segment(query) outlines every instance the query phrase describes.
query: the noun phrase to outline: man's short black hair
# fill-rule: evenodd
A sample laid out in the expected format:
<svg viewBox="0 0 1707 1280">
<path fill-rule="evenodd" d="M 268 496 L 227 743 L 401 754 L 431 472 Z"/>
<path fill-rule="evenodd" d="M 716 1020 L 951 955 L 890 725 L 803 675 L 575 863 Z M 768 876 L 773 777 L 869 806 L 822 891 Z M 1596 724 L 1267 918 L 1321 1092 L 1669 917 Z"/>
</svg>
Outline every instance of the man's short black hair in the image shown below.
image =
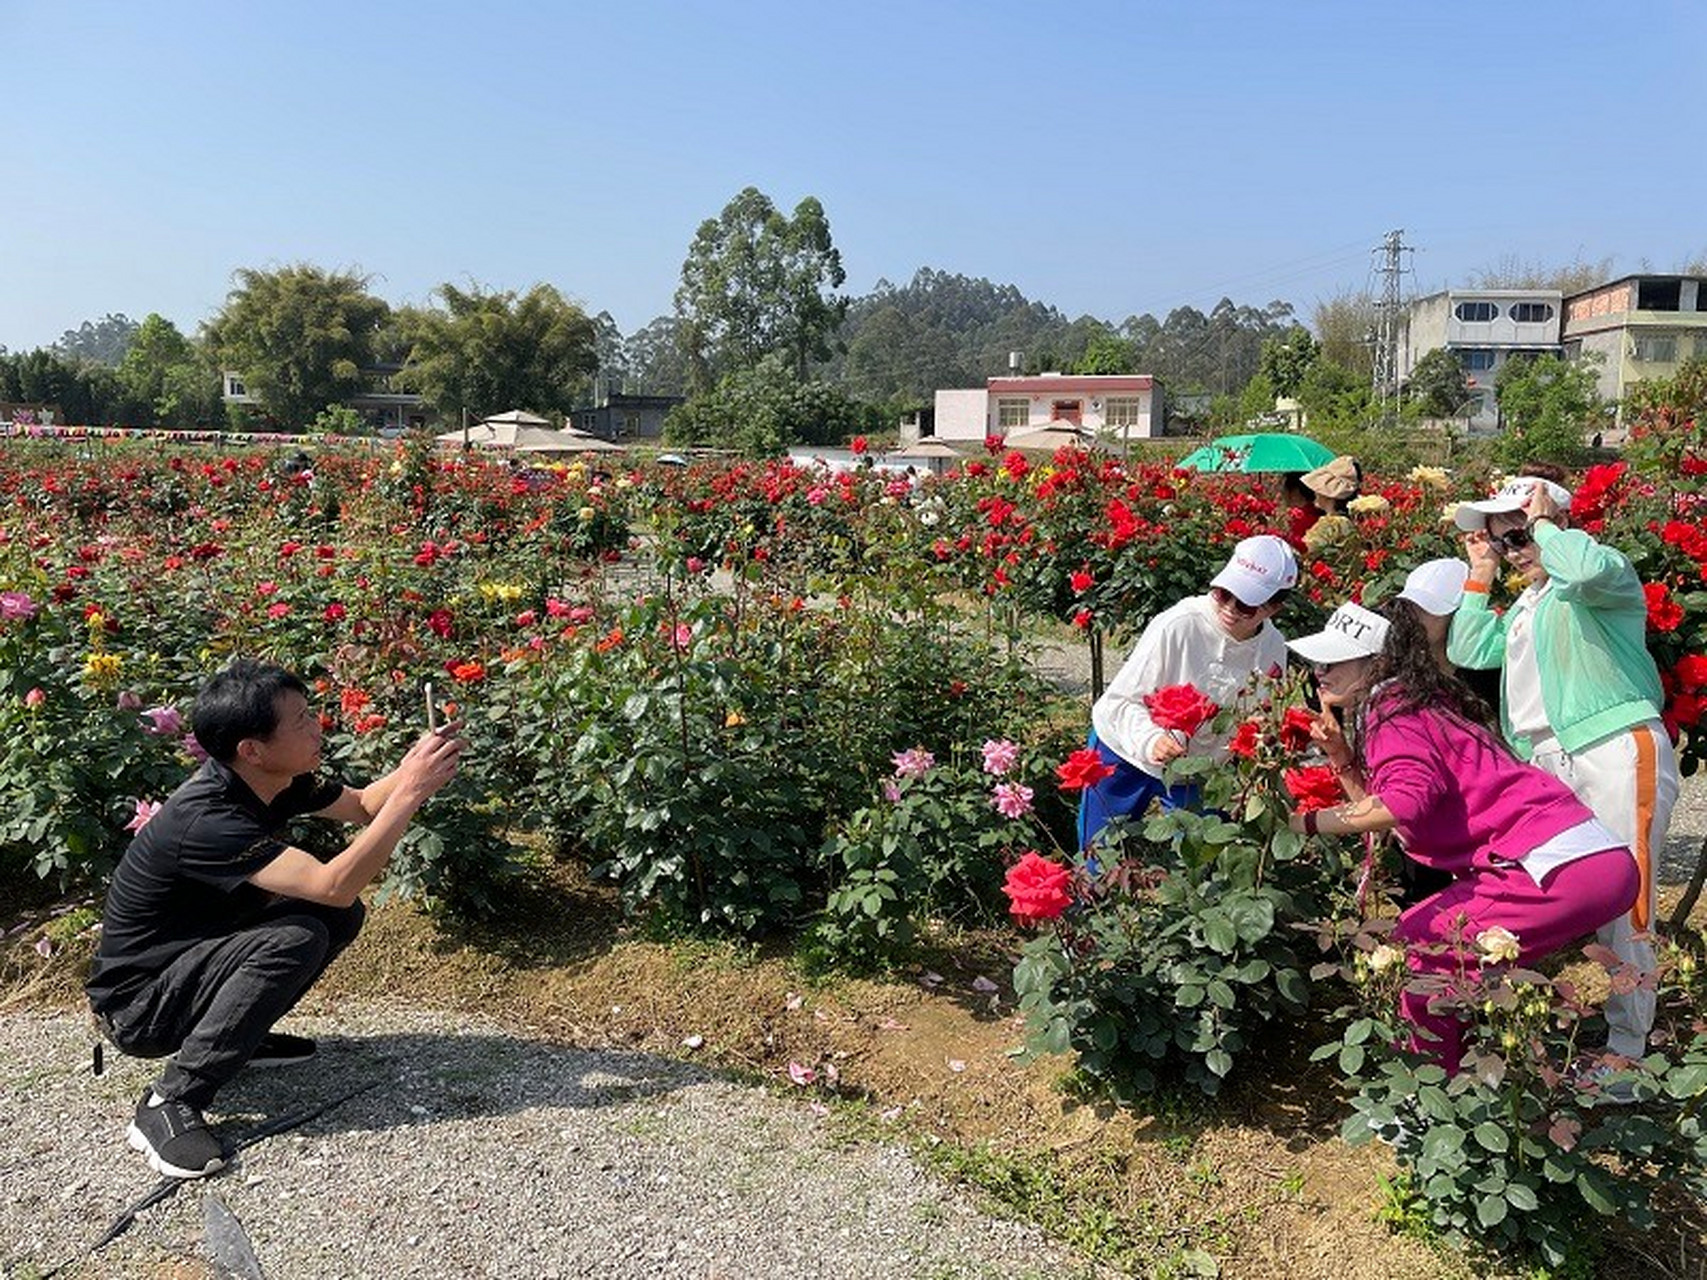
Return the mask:
<svg viewBox="0 0 1707 1280">
<path fill-rule="evenodd" d="M 245 739 L 266 739 L 278 728 L 277 700 L 280 694 L 289 691 L 308 696 L 308 688 L 300 678 L 277 666 L 250 659 L 238 659 L 208 680 L 199 690 L 191 713 L 192 727 L 197 741 L 215 760 L 229 764 L 235 757 L 238 744 Z"/>
</svg>

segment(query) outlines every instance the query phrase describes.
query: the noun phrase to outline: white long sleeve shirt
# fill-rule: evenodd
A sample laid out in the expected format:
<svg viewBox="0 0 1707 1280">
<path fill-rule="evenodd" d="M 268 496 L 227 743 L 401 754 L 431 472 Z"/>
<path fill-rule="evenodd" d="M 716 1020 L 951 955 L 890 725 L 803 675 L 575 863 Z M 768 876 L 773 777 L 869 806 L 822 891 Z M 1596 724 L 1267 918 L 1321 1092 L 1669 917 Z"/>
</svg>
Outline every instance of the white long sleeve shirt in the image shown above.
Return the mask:
<svg viewBox="0 0 1707 1280">
<path fill-rule="evenodd" d="M 1234 702 L 1256 672 L 1268 679 L 1284 671 L 1286 659 L 1285 637 L 1266 620 L 1256 635 L 1245 641 L 1236 640 L 1222 628 L 1209 595 L 1187 598 L 1151 619 L 1128 659 L 1093 707 L 1092 720 L 1097 739 L 1131 765 L 1159 778 L 1164 768 L 1151 759 L 1151 748 L 1167 731 L 1153 724 L 1143 698 L 1171 685 L 1192 684 L 1222 708 Z M 1186 744 L 1187 754 L 1225 758 L 1227 735 L 1214 733 L 1206 723 Z"/>
</svg>

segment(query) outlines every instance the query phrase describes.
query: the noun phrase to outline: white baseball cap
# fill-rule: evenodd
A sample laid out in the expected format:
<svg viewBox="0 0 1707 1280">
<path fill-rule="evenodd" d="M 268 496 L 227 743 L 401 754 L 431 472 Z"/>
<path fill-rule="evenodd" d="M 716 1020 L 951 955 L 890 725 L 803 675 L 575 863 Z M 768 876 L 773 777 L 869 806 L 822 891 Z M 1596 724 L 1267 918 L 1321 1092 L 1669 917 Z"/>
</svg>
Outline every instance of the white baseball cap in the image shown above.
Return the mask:
<svg viewBox="0 0 1707 1280">
<path fill-rule="evenodd" d="M 1315 664 L 1326 665 L 1380 654 L 1385 643 L 1389 625 L 1386 619 L 1362 606 L 1348 602 L 1335 609 L 1321 632 L 1288 642 L 1288 647 L 1306 661 Z"/>
<path fill-rule="evenodd" d="M 1460 606 L 1469 566 L 1462 559 L 1450 557 L 1427 561 L 1409 571 L 1397 598 L 1410 601 L 1426 612 L 1437 617 L 1449 616 Z"/>
<path fill-rule="evenodd" d="M 1572 492 L 1551 481 L 1532 476 L 1518 476 L 1508 480 L 1489 497 L 1480 501 L 1459 503 L 1453 517 L 1459 529 L 1468 532 L 1485 529 L 1488 516 L 1522 510 L 1537 485 L 1544 486 L 1552 499 L 1560 508 L 1568 509 L 1572 500 Z"/>
<path fill-rule="evenodd" d="M 1278 591 L 1294 586 L 1298 576 L 1297 560 L 1291 548 L 1282 538 L 1271 535 L 1260 535 L 1239 541 L 1227 564 L 1210 584 L 1228 591 L 1246 605 L 1254 607 L 1266 604 Z"/>
</svg>

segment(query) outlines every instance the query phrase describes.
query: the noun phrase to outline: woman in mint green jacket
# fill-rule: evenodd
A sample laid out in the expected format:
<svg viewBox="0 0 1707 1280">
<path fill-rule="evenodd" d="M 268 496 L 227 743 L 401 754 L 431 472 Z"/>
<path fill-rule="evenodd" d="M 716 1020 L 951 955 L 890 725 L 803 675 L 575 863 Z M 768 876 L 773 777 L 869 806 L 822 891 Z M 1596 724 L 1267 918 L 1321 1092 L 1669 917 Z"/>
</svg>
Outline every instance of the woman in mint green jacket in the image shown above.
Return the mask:
<svg viewBox="0 0 1707 1280">
<path fill-rule="evenodd" d="M 1657 670 L 1646 646 L 1647 606 L 1641 582 L 1626 556 L 1569 525 L 1570 493 L 1553 479 L 1533 474 L 1513 479 L 1485 501 L 1460 504 L 1455 520 L 1465 532 L 1470 574 L 1462 604 L 1452 622 L 1447 651 L 1451 663 L 1471 669 L 1502 668 L 1500 710 L 1503 732 L 1519 756 L 1561 779 L 1636 855 L 1642 885 L 1633 911 L 1599 930 L 1598 939 L 1646 976 L 1653 974 L 1657 962 L 1648 936 L 1657 906 L 1654 867 L 1678 793 L 1679 778 L 1673 746 L 1659 718 L 1663 695 Z M 1644 1055 L 1655 1007 L 1651 976 L 1635 991 L 1608 998 L 1609 1051 L 1632 1059 Z M 1489 591 L 1503 559 L 1527 584 L 1515 603 L 1502 615 L 1489 608 Z"/>
</svg>

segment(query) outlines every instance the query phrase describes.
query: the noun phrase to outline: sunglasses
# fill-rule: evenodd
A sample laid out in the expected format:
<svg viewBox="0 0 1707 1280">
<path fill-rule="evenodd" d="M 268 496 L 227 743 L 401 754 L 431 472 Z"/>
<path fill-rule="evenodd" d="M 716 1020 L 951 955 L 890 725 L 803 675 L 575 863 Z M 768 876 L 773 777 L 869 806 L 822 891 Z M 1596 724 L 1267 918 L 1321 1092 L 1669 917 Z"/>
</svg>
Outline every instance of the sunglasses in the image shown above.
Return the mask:
<svg viewBox="0 0 1707 1280">
<path fill-rule="evenodd" d="M 1495 551 L 1501 554 L 1522 549 L 1533 544 L 1533 537 L 1527 529 L 1517 528 L 1500 535 L 1490 533 L 1488 537 L 1489 543 Z"/>
<path fill-rule="evenodd" d="M 1239 617 L 1252 617 L 1264 606 L 1247 604 L 1225 589 L 1212 586 L 1210 594 L 1217 605 L 1230 609 Z"/>
</svg>

